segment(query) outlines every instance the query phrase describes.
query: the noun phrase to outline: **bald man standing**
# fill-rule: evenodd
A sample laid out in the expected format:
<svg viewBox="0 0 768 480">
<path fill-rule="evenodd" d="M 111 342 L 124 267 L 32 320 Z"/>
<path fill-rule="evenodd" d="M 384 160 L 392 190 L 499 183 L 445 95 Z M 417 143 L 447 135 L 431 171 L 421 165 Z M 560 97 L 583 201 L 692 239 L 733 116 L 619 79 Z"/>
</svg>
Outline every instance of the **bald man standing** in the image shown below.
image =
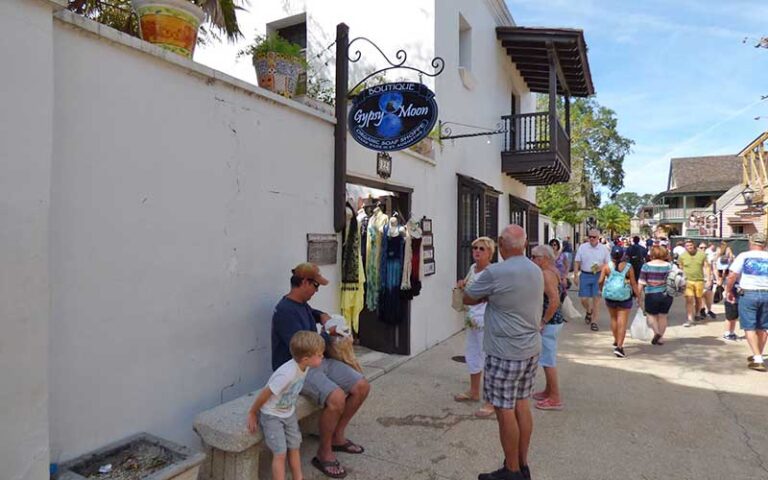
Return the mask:
<svg viewBox="0 0 768 480">
<path fill-rule="evenodd" d="M 544 281 L 542 271 L 524 255 L 527 242 L 526 232 L 516 224 L 506 227 L 499 238 L 499 251 L 504 261 L 489 265 L 465 291 L 464 304 L 473 305 L 486 301 L 484 349 L 486 356 L 484 390 L 484 399 L 494 406 L 499 428 L 501 442 L 505 457 L 503 468 L 493 472 L 480 474 L 478 480 L 522 480 L 531 478 L 527 458 L 533 426 L 533 421 L 528 400 L 533 386 L 541 347 L 540 324 L 543 311 Z"/>
</svg>

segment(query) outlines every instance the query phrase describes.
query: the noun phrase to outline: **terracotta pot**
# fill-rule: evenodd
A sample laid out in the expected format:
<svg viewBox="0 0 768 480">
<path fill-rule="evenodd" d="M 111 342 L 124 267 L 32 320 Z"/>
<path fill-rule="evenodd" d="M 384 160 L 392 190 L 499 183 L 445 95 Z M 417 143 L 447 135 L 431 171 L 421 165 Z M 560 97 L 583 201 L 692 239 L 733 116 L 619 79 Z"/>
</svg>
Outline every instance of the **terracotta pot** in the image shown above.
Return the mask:
<svg viewBox="0 0 768 480">
<path fill-rule="evenodd" d="M 298 77 L 303 70 L 301 62 L 293 57 L 289 57 L 275 52 L 268 52 L 264 54 L 258 54 L 253 56 L 253 62 L 256 72 L 259 86 L 270 90 L 288 98 L 292 98 L 295 94 L 296 90 Z"/>
<path fill-rule="evenodd" d="M 199 7 L 186 0 L 132 0 L 133 7 L 139 18 L 139 31 L 142 39 L 178 54 L 188 58 L 192 58 L 197 39 L 198 29 L 205 16 L 204 11 Z"/>
</svg>

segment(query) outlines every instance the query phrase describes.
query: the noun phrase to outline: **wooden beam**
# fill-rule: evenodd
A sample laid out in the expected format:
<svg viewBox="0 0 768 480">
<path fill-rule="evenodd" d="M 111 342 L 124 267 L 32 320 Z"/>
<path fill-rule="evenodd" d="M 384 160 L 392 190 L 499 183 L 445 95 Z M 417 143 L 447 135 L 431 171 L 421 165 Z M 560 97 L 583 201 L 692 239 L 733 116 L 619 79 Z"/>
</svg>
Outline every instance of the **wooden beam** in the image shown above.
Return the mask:
<svg viewBox="0 0 768 480">
<path fill-rule="evenodd" d="M 566 77 L 563 71 L 558 57 L 558 53 L 553 44 L 549 44 L 550 64 L 554 63 L 553 64 L 556 71 L 557 76 L 564 90 L 566 91 L 568 96 L 570 96 L 570 88 Z"/>
</svg>

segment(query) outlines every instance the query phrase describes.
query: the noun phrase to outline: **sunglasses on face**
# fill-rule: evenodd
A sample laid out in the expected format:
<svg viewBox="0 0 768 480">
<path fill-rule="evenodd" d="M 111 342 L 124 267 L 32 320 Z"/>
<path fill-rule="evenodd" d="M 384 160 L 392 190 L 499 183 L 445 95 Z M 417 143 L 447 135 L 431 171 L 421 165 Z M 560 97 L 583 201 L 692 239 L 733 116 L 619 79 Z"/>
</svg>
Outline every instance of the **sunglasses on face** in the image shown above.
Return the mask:
<svg viewBox="0 0 768 480">
<path fill-rule="evenodd" d="M 595 236 L 590 236 L 587 238 L 592 239 L 596 239 L 599 237 Z"/>
<path fill-rule="evenodd" d="M 486 251 L 484 246 L 472 246 L 472 250 Z"/>
<path fill-rule="evenodd" d="M 319 289 L 320 283 L 313 279 L 306 279 L 307 282 L 311 283 L 314 287 L 315 289 Z"/>
</svg>

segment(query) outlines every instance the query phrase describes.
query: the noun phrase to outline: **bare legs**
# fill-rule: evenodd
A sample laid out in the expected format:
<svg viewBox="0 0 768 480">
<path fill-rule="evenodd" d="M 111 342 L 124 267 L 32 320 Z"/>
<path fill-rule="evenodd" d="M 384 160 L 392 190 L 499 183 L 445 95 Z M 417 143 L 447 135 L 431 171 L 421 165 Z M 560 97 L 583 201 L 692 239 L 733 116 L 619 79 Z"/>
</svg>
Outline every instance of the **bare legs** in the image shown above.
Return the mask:
<svg viewBox="0 0 768 480">
<path fill-rule="evenodd" d="M 768 337 L 768 333 L 764 330 L 745 330 L 746 338 L 753 355 L 762 355 L 766 344 L 766 340 Z"/>
<path fill-rule="evenodd" d="M 480 400 L 480 389 L 482 378 L 482 372 L 477 372 L 479 373 L 470 374 L 470 397 L 476 401 Z"/>
<path fill-rule="evenodd" d="M 561 403 L 558 379 L 556 367 L 543 367 L 545 375 L 546 381 L 546 386 L 543 392 L 546 397 L 550 399 L 554 403 Z"/>
<path fill-rule="evenodd" d="M 590 313 L 592 318 L 591 322 L 594 323 L 599 324 L 599 313 L 600 297 L 581 297 L 580 300 L 583 307 L 586 313 Z"/>
<path fill-rule="evenodd" d="M 659 340 L 663 336 L 666 330 L 668 323 L 667 314 L 663 314 L 653 315 L 647 314 L 648 322 L 655 334 L 659 336 Z"/>
<path fill-rule="evenodd" d="M 533 421 L 529 406 L 529 402 L 526 398 L 525 400 L 517 400 L 514 409 L 505 409 L 497 408 L 495 409 L 499 426 L 500 439 L 505 456 L 505 462 L 506 468 L 512 471 L 520 471 L 520 465 L 527 465 L 527 458 L 533 427 Z"/>
<path fill-rule="evenodd" d="M 626 333 L 629 311 L 631 310 L 620 308 L 609 308 L 608 309 L 611 321 L 611 330 L 617 347 L 623 348 L 623 345 Z"/>
<path fill-rule="evenodd" d="M 686 301 L 687 319 L 688 323 L 693 323 L 695 317 L 699 312 L 702 307 L 703 301 L 703 297 L 685 296 Z"/>
<path fill-rule="evenodd" d="M 332 451 L 332 445 L 341 445 L 346 443 L 345 429 L 368 395 L 371 385 L 364 379 L 360 379 L 352 388 L 348 396 L 339 388 L 335 390 L 329 395 L 319 420 L 320 442 L 317 454 L 317 458 L 322 461 L 332 461 L 336 459 Z M 330 470 L 339 471 L 333 467 L 329 467 Z"/>
</svg>

